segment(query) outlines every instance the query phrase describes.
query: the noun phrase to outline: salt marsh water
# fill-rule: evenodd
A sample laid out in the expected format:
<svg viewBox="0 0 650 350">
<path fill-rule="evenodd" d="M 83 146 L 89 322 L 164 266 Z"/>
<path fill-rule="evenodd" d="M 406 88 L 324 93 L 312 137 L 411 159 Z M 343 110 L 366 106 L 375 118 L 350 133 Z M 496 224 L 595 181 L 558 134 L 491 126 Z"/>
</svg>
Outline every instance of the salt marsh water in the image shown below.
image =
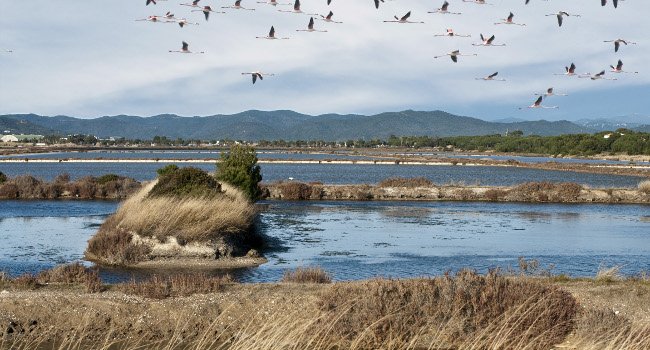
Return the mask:
<svg viewBox="0 0 650 350">
<path fill-rule="evenodd" d="M 290 202 L 266 201 L 260 203 L 261 210 L 259 229 L 272 242 L 265 252 L 270 262 L 257 268 L 242 269 L 232 272 L 239 280 L 248 282 L 277 281 L 286 269 L 302 266 L 322 266 L 338 280 L 362 279 L 376 276 L 409 277 L 437 274 L 466 267 L 474 268 L 482 272 L 490 268 L 516 266 L 518 256 L 539 260 L 544 267 L 555 263 L 554 273 L 565 273 L 575 276 L 593 276 L 600 266 L 622 265 L 623 273 L 631 275 L 650 268 L 650 207 L 641 205 L 481 203 L 443 202 Z M 15 275 L 26 272 L 36 272 L 55 265 L 82 259 L 86 243 L 106 216 L 118 208 L 116 202 L 30 201 L 3 201 L 0 214 L 0 269 Z M 131 278 L 133 271 L 126 270 L 104 269 L 101 276 L 107 281 L 118 281 Z"/>
<path fill-rule="evenodd" d="M 489 166 L 402 165 L 344 164 L 261 164 L 264 181 L 269 182 L 283 180 L 291 177 L 299 181 L 308 182 L 317 181 L 329 184 L 353 184 L 366 183 L 373 184 L 389 177 L 425 177 L 438 184 L 458 183 L 503 186 L 530 181 L 575 182 L 594 187 L 636 187 L 643 178 L 634 176 L 580 173 L 565 171 Z M 108 162 L 94 163 L 73 163 L 63 162 L 57 163 L 17 162 L 15 163 L 0 163 L 0 171 L 11 177 L 27 174 L 50 181 L 59 174 L 67 173 L 74 179 L 86 176 L 96 176 L 111 173 L 134 178 L 138 180 L 150 180 L 156 177 L 156 170 L 170 163 L 165 162 L 155 163 Z M 215 163 L 176 163 L 180 166 L 193 166 L 209 171 L 215 171 Z"/>
</svg>

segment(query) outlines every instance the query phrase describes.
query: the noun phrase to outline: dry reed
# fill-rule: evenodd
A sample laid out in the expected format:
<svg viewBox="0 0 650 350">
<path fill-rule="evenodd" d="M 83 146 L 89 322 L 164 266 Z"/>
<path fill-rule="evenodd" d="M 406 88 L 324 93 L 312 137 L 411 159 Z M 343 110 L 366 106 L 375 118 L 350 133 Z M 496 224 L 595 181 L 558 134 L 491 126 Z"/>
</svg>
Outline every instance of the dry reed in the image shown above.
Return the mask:
<svg viewBox="0 0 650 350">
<path fill-rule="evenodd" d="M 230 275 L 218 276 L 209 276 L 206 274 L 178 274 L 166 277 L 155 275 L 149 279 L 144 281 L 137 281 L 133 280 L 129 282 L 116 285 L 117 289 L 127 294 L 131 294 L 154 299 L 164 299 L 169 297 L 188 296 L 195 294 L 204 294 L 217 292 L 222 290 L 225 284 L 234 282 Z"/>
<path fill-rule="evenodd" d="M 330 275 L 326 271 L 319 267 L 299 267 L 294 270 L 286 270 L 281 281 L 281 282 L 288 283 L 311 283 L 324 284 L 331 283 L 332 279 Z"/>
<path fill-rule="evenodd" d="M 638 184 L 638 191 L 645 194 L 650 194 L 650 180 L 646 180 L 641 182 Z"/>
</svg>

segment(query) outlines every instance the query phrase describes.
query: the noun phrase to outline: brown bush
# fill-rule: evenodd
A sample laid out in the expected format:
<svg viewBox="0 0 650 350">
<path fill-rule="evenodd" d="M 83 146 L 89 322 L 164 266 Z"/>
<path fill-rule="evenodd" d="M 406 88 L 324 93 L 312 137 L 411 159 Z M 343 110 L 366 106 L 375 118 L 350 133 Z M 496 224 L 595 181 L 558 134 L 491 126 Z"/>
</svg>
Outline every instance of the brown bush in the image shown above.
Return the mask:
<svg viewBox="0 0 650 350">
<path fill-rule="evenodd" d="M 48 284 L 52 283 L 57 284 L 74 284 L 83 285 L 89 293 L 101 292 L 103 288 L 102 282 L 96 269 L 87 268 L 80 263 L 74 263 L 70 264 L 57 266 L 52 269 L 40 272 L 36 277 L 39 284 Z"/>
<path fill-rule="evenodd" d="M 326 271 L 321 268 L 317 267 L 307 267 L 305 268 L 299 267 L 294 270 L 286 270 L 281 281 L 281 282 L 288 283 L 309 283 L 324 284 L 331 283 L 332 280 L 330 275 Z"/>
<path fill-rule="evenodd" d="M 114 216 L 110 216 L 100 228 L 97 234 L 88 241 L 88 246 L 85 253 L 86 258 L 92 261 L 98 261 L 110 265 L 130 265 L 145 260 L 150 252 L 150 248 L 144 245 L 137 244 L 132 244 L 132 235 L 123 229 L 115 228 L 116 220 Z"/>
<path fill-rule="evenodd" d="M 20 194 L 19 190 L 17 185 L 13 183 L 8 181 L 0 185 L 0 198 L 11 199 L 15 199 L 19 198 Z"/>
<path fill-rule="evenodd" d="M 577 318 L 573 333 L 572 344 L 576 349 L 650 349 L 650 327 L 645 324 L 634 324 L 626 318 L 616 314 L 611 310 L 583 309 Z"/>
<path fill-rule="evenodd" d="M 226 284 L 234 282 L 229 275 L 215 277 L 204 274 L 179 274 L 166 277 L 156 275 L 145 281 L 137 281 L 133 280 L 129 282 L 116 285 L 117 289 L 127 294 L 131 294 L 154 299 L 164 299 L 170 297 L 189 296 L 195 294 L 203 294 L 217 292 L 222 290 Z"/>
<path fill-rule="evenodd" d="M 362 201 L 369 200 L 373 199 L 372 188 L 372 186 L 366 184 L 366 185 L 357 186 L 354 190 L 353 194 L 352 192 L 353 199 Z"/>
<path fill-rule="evenodd" d="M 516 186 L 510 190 L 507 196 L 508 200 L 530 202 L 544 202 L 548 201 L 557 202 L 572 202 L 577 200 L 582 189 L 581 185 L 574 183 L 562 183 L 540 182 L 528 182 Z"/>
<path fill-rule="evenodd" d="M 507 191 L 500 189 L 488 189 L 484 194 L 484 198 L 488 200 L 489 201 L 499 201 L 505 198 L 507 194 Z"/>
<path fill-rule="evenodd" d="M 422 177 L 410 178 L 396 177 L 392 177 L 383 180 L 377 184 L 380 187 L 405 187 L 409 188 L 424 187 L 434 187 L 435 185 L 432 181 L 426 178 Z"/>
<path fill-rule="evenodd" d="M 20 289 L 24 289 L 33 290 L 39 287 L 41 285 L 38 283 L 38 279 L 37 276 L 33 274 L 28 273 L 17 277 L 12 281 L 13 286 Z"/>
<path fill-rule="evenodd" d="M 467 188 L 462 188 L 464 189 L 459 189 L 455 191 L 455 196 L 459 199 L 463 201 L 474 200 L 478 198 L 478 197 L 475 192 L 471 189 Z"/>
<path fill-rule="evenodd" d="M 280 190 L 282 198 L 288 200 L 305 200 L 310 199 L 312 192 L 312 187 L 306 183 L 298 182 L 290 181 L 292 182 L 283 182 L 277 185 Z"/>
<path fill-rule="evenodd" d="M 646 180 L 641 182 L 638 184 L 638 191 L 645 194 L 650 194 L 650 180 Z"/>
<path fill-rule="evenodd" d="M 443 340 L 445 344 L 438 344 L 433 348 L 463 348 L 462 344 L 477 339 L 483 344 L 500 344 L 503 349 L 526 347 L 530 349 L 547 349 L 562 341 L 571 330 L 577 310 L 577 303 L 569 293 L 553 287 L 547 287 L 525 280 L 511 280 L 492 272 L 484 277 L 470 271 L 461 271 L 454 277 L 447 276 L 430 279 L 402 280 L 377 279 L 359 283 L 343 283 L 335 284 L 321 295 L 319 305 L 325 325 L 331 325 L 332 341 L 354 341 L 358 348 L 386 348 L 386 343 L 396 348 L 402 347 L 415 337 L 431 336 Z"/>
</svg>

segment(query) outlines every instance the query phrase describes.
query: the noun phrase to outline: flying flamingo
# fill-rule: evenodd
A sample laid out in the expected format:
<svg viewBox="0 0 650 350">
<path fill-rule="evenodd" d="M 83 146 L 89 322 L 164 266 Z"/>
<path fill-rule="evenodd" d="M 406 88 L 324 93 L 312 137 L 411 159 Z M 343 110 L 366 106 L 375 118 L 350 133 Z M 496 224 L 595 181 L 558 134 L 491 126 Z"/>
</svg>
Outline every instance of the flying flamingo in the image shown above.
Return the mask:
<svg viewBox="0 0 650 350">
<path fill-rule="evenodd" d="M 554 88 L 552 87 L 551 87 L 547 89 L 545 93 L 541 94 L 534 94 L 536 95 L 544 97 L 555 96 L 568 96 L 567 94 L 557 93 L 554 92 Z"/>
<path fill-rule="evenodd" d="M 189 46 L 187 42 L 183 41 L 181 50 L 169 50 L 170 53 L 175 53 L 194 54 L 203 54 L 206 53 L 202 51 L 200 52 L 193 52 L 189 50 Z"/>
<path fill-rule="evenodd" d="M 581 15 L 571 15 L 568 13 L 564 11 L 559 11 L 558 13 L 552 14 L 548 14 L 545 16 L 556 16 L 557 18 L 558 23 L 559 27 L 561 27 L 563 23 L 563 16 L 568 16 L 566 17 L 572 16 L 577 17 L 581 17 Z"/>
<path fill-rule="evenodd" d="M 619 59 L 617 64 L 616 67 L 615 67 L 611 65 L 609 66 L 613 69 L 612 70 L 611 72 L 616 73 L 623 73 L 634 74 L 638 74 L 638 72 L 633 72 L 623 71 L 623 64 L 622 60 Z"/>
<path fill-rule="evenodd" d="M 197 9 L 190 11 L 193 12 L 203 12 L 205 17 L 206 22 L 207 21 L 211 12 L 225 14 L 225 12 L 217 11 L 212 10 L 210 6 L 205 6 L 201 9 Z"/>
<path fill-rule="evenodd" d="M 382 22 L 401 23 L 421 24 L 426 23 L 424 22 L 418 22 L 408 21 L 409 16 L 410 18 L 411 12 L 410 10 L 409 12 L 400 18 L 399 18 L 396 16 L 394 16 L 395 20 L 385 20 Z"/>
<path fill-rule="evenodd" d="M 632 44 L 638 44 L 635 42 L 633 42 L 622 39 L 618 38 L 620 39 L 611 40 L 607 40 L 602 42 L 613 42 L 614 44 L 615 53 L 616 52 L 618 52 L 621 43 L 625 45 Z"/>
<path fill-rule="evenodd" d="M 288 12 L 300 14 L 306 14 L 300 9 L 302 8 L 301 7 L 300 0 L 295 0 L 293 8 L 293 10 L 277 10 L 280 12 Z M 307 14 L 306 15 L 314 16 L 318 16 L 318 14 Z"/>
<path fill-rule="evenodd" d="M 612 3 L 613 1 L 613 5 L 616 9 L 618 5 L 618 0 L 613 0 Z M 607 2 L 607 0 L 601 0 L 601 6 L 606 6 Z M 622 0 L 620 1 L 625 1 L 623 0 Z"/>
<path fill-rule="evenodd" d="M 7 49 L 2 50 L 6 53 L 13 53 L 13 50 Z"/>
<path fill-rule="evenodd" d="M 334 15 L 332 11 L 331 10 L 327 16 L 325 16 L 321 15 L 323 21 L 333 23 L 342 23 L 344 22 L 339 22 L 332 20 L 333 15 Z"/>
<path fill-rule="evenodd" d="M 471 37 L 471 35 L 464 35 L 456 34 L 453 30 L 452 28 L 448 28 L 445 34 L 436 34 L 433 36 L 440 37 Z"/>
<path fill-rule="evenodd" d="M 488 3 L 484 0 L 463 0 L 463 2 L 469 2 L 474 3 L 480 5 L 492 5 L 494 4 Z"/>
<path fill-rule="evenodd" d="M 511 11 L 506 19 L 502 19 L 502 22 L 497 22 L 493 24 L 497 25 L 502 24 L 511 25 L 526 26 L 526 24 L 522 24 L 513 22 L 514 15 Z"/>
<path fill-rule="evenodd" d="M 309 21 L 307 29 L 300 29 L 295 31 L 315 32 L 327 32 L 327 30 L 318 30 L 314 29 L 314 21 L 313 17 L 310 17 L 310 21 Z"/>
<path fill-rule="evenodd" d="M 439 8 L 434 11 L 429 11 L 428 13 L 450 14 L 456 15 L 460 15 L 462 13 L 456 12 L 449 12 L 448 9 L 449 4 L 448 1 L 444 1 L 443 5 Z"/>
<path fill-rule="evenodd" d="M 147 21 L 156 23 L 160 22 L 161 23 L 167 23 L 171 21 L 161 21 L 161 16 L 151 15 L 144 19 L 138 19 L 134 21 Z"/>
<path fill-rule="evenodd" d="M 241 6 L 241 1 L 243 0 L 236 0 L 233 6 L 225 6 L 220 8 L 224 8 L 240 9 L 245 10 L 254 10 L 256 9 L 249 8 L 245 8 Z"/>
<path fill-rule="evenodd" d="M 180 5 L 192 7 L 201 7 L 197 4 L 201 1 L 199 0 L 193 0 L 192 3 L 181 3 Z"/>
<path fill-rule="evenodd" d="M 579 75 L 575 73 L 576 66 L 574 63 L 570 63 L 572 64 L 568 67 L 565 66 L 565 73 L 559 74 L 561 73 L 556 73 L 553 75 L 561 75 L 570 76 L 574 76 Z M 589 75 L 589 73 L 584 73 L 587 75 Z"/>
<path fill-rule="evenodd" d="M 179 19 L 175 21 L 182 29 L 185 25 L 199 25 L 199 23 L 188 22 L 184 17 L 183 19 Z"/>
<path fill-rule="evenodd" d="M 457 63 L 459 55 L 460 56 L 477 56 L 477 54 L 462 54 L 461 55 L 460 50 L 455 50 L 451 52 L 443 55 L 438 56 L 434 56 L 434 59 L 441 58 L 441 57 L 450 56 L 451 60 L 456 63 Z"/>
<path fill-rule="evenodd" d="M 493 44 L 492 42 L 494 41 L 495 37 L 495 35 L 490 36 L 492 37 L 486 38 L 481 34 L 480 33 L 480 37 L 482 42 L 480 43 L 474 43 L 471 45 L 476 46 L 506 46 L 506 44 Z"/>
<path fill-rule="evenodd" d="M 282 40 L 289 39 L 291 38 L 285 37 L 281 37 L 283 38 L 277 37 L 275 35 L 275 31 L 274 26 L 272 26 L 269 32 L 268 36 L 262 37 L 257 37 L 255 38 L 261 39 L 276 40 L 280 39 Z"/>
<path fill-rule="evenodd" d="M 617 80 L 617 78 L 606 78 L 605 75 L 606 72 L 603 70 L 601 72 L 591 76 L 589 75 L 588 74 L 579 76 L 581 78 L 585 78 L 589 77 L 592 80 Z"/>
<path fill-rule="evenodd" d="M 266 76 L 274 76 L 274 74 L 265 73 L 259 72 L 261 71 L 256 71 L 254 72 L 245 72 L 240 74 L 245 75 L 249 75 L 249 73 L 252 77 L 252 83 L 255 84 L 258 78 L 263 81 L 263 77 Z"/>
<path fill-rule="evenodd" d="M 531 108 L 531 109 L 535 108 L 550 109 L 556 109 L 560 107 L 556 106 L 543 106 L 541 105 L 543 98 L 543 96 L 539 96 L 535 102 L 531 105 L 525 108 Z M 519 109 L 523 109 L 521 106 Z"/>
<path fill-rule="evenodd" d="M 475 78 L 475 80 L 493 81 L 507 81 L 504 79 L 496 79 L 497 74 L 498 75 L 498 71 L 494 73 L 484 77 Z"/>
<path fill-rule="evenodd" d="M 283 5 L 291 5 L 291 3 L 278 3 L 277 0 L 269 0 L 268 2 L 264 1 L 259 1 L 256 3 L 263 4 L 267 4 L 272 6 Z"/>
</svg>

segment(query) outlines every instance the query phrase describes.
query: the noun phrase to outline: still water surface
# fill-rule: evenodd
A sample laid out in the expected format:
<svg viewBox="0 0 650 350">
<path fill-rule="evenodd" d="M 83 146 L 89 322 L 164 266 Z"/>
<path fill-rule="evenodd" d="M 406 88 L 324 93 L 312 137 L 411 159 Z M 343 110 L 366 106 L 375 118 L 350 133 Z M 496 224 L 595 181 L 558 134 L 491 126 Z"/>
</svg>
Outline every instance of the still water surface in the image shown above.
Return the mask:
<svg viewBox="0 0 650 350">
<path fill-rule="evenodd" d="M 355 184 L 364 183 L 373 184 L 390 177 L 425 177 L 437 184 L 457 183 L 502 186 L 512 185 L 530 181 L 575 182 L 594 187 L 636 187 L 644 178 L 635 176 L 580 173 L 565 171 L 486 166 L 396 165 L 333 164 L 260 164 L 265 182 L 284 180 L 290 177 L 303 182 L 319 181 L 328 184 Z M 74 179 L 86 176 L 97 176 L 112 173 L 133 178 L 140 181 L 155 179 L 156 170 L 170 163 L 48 163 L 20 162 L 18 163 L 0 163 L 0 171 L 11 177 L 27 174 L 50 181 L 54 179 L 58 174 L 67 173 Z M 215 163 L 196 163 L 190 165 L 210 172 L 215 171 Z M 180 167 L 189 166 L 185 163 L 177 163 Z"/>
<path fill-rule="evenodd" d="M 639 205 L 578 205 L 495 203 L 425 202 L 286 202 L 262 201 L 259 229 L 272 242 L 265 252 L 269 262 L 257 268 L 243 269 L 232 272 L 239 280 L 248 282 L 277 281 L 286 269 L 302 266 L 322 266 L 338 280 L 362 279 L 376 276 L 407 277 L 432 275 L 469 266 L 484 273 L 488 268 L 516 266 L 518 256 L 539 260 L 544 267 L 555 263 L 554 273 L 565 273 L 575 276 L 593 276 L 600 266 L 622 265 L 622 272 L 629 275 L 650 269 L 650 207 Z M 0 269 L 15 275 L 26 272 L 34 272 L 59 264 L 82 259 L 86 243 L 106 216 L 117 208 L 116 202 L 3 201 L 0 212 Z M 133 271 L 104 269 L 101 277 L 112 282 L 131 278 Z"/>
</svg>

